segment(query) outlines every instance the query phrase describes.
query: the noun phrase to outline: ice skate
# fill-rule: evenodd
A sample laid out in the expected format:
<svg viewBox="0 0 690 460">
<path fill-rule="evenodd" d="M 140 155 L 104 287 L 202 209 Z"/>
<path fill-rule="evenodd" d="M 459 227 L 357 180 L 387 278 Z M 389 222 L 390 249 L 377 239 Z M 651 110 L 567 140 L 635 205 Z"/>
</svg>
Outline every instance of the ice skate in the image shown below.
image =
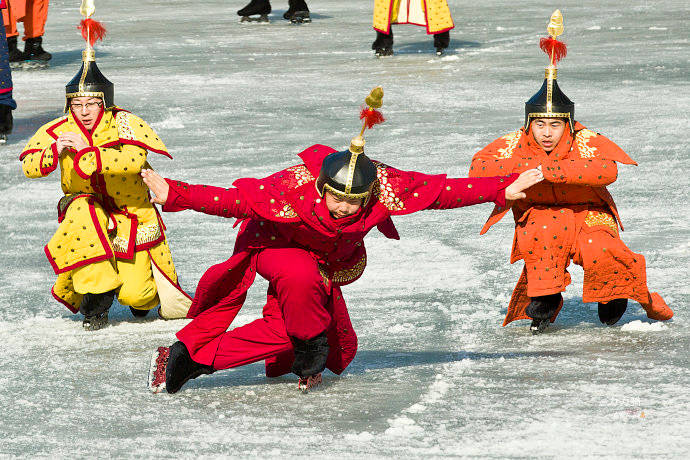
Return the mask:
<svg viewBox="0 0 690 460">
<path fill-rule="evenodd" d="M 25 54 L 18 49 L 18 43 L 17 36 L 7 38 L 8 52 L 9 61 L 11 69 L 18 69 L 22 68 L 25 60 Z"/>
<path fill-rule="evenodd" d="M 165 368 L 165 388 L 168 393 L 177 393 L 185 383 L 189 380 L 204 374 L 211 374 L 215 370 L 210 366 L 204 365 L 194 361 L 191 357 L 185 345 L 181 342 L 177 340 L 169 349 L 169 354 Z"/>
<path fill-rule="evenodd" d="M 530 332 L 534 335 L 538 335 L 544 332 L 548 327 L 550 323 L 550 319 L 534 319 L 530 326 Z"/>
<path fill-rule="evenodd" d="M 6 143 L 7 139 L 7 135 L 11 133 L 13 128 L 13 120 L 12 109 L 9 105 L 0 104 L 0 145 Z"/>
<path fill-rule="evenodd" d="M 309 377 L 300 377 L 298 383 L 298 389 L 305 393 L 313 389 L 318 386 L 322 384 L 322 373 L 317 374 L 308 376 Z"/>
<path fill-rule="evenodd" d="M 260 23 L 267 24 L 270 22 L 268 16 L 271 12 L 271 6 L 269 0 L 251 0 L 249 4 L 243 8 L 236 12 L 241 18 L 239 23 Z"/>
<path fill-rule="evenodd" d="M 107 292 L 96 294 L 88 293 L 84 295 L 79 311 L 84 315 L 83 326 L 84 330 L 93 331 L 101 329 L 107 325 L 108 321 L 108 311 L 112 304 L 116 291 L 112 290 Z"/>
<path fill-rule="evenodd" d="M 378 58 L 388 57 L 393 55 L 394 53 L 392 48 L 391 48 L 385 47 L 387 48 L 379 48 L 375 49 L 375 56 Z"/>
<path fill-rule="evenodd" d="M 42 47 L 42 37 L 34 37 L 26 40 L 24 55 L 24 59 L 23 68 L 26 70 L 30 70 L 47 68 L 49 66 L 49 62 L 52 58 L 51 54 L 45 51 Z"/>
<path fill-rule="evenodd" d="M 443 56 L 445 53 L 445 48 L 437 47 L 436 50 L 436 55 L 439 56 Z"/>
<path fill-rule="evenodd" d="M 154 393 L 159 393 L 166 390 L 166 369 L 170 351 L 170 347 L 159 347 L 152 355 L 150 363 L 148 378 L 148 388 Z"/>
<path fill-rule="evenodd" d="M 609 326 L 615 325 L 620 319 L 626 311 L 628 300 L 624 298 L 620 299 L 615 299 L 605 303 L 599 302 L 598 305 L 598 315 L 601 322 Z"/>
<path fill-rule="evenodd" d="M 310 23 L 311 21 L 309 10 L 307 5 L 304 0 L 289 0 L 289 9 L 283 14 L 283 18 L 290 21 L 293 24 Z"/>
</svg>

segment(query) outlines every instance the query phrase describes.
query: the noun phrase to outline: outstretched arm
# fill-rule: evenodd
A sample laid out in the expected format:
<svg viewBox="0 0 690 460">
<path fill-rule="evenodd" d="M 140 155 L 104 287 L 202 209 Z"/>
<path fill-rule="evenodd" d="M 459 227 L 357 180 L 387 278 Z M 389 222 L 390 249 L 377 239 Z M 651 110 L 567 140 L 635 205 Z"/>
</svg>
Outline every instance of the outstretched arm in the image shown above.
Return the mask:
<svg viewBox="0 0 690 460">
<path fill-rule="evenodd" d="M 163 211 L 174 212 L 189 209 L 208 214 L 236 218 L 255 217 L 255 213 L 251 209 L 246 200 L 242 198 L 237 188 L 226 188 L 203 185 L 194 185 L 166 179 L 149 169 L 144 169 L 141 173 L 144 182 L 153 194 L 151 202 L 163 205 Z"/>
<path fill-rule="evenodd" d="M 438 198 L 428 209 L 449 209 L 487 202 L 493 202 L 498 206 L 503 208 L 506 204 L 506 200 L 512 201 L 526 197 L 524 190 L 544 179 L 540 169 L 531 169 L 519 175 L 513 174 L 506 176 L 447 179 Z"/>
</svg>

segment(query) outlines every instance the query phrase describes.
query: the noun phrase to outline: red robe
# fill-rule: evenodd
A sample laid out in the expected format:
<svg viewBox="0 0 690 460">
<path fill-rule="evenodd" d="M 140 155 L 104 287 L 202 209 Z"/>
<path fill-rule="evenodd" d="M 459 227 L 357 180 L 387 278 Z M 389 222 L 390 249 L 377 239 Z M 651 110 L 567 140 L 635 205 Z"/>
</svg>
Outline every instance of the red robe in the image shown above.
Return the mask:
<svg viewBox="0 0 690 460">
<path fill-rule="evenodd" d="M 407 214 L 426 209 L 448 209 L 490 201 L 504 207 L 504 189 L 515 180 L 516 175 L 476 179 L 449 179 L 444 175 L 429 175 L 398 170 L 377 162 L 378 184 L 371 199 L 352 217 L 335 220 L 330 218 L 325 204 L 316 191 L 315 180 L 319 173 L 323 159 L 336 150 L 322 145 L 313 145 L 299 155 L 304 163 L 281 171 L 263 179 L 239 179 L 228 189 L 169 180 L 170 190 L 164 211 L 177 211 L 188 209 L 215 215 L 238 218 L 241 225 L 232 257 L 226 261 L 210 267 L 200 280 L 188 316 L 195 319 L 176 335 L 186 345 L 193 359 L 201 364 L 212 365 L 220 338 L 227 329 L 244 302 L 247 291 L 255 279 L 257 254 L 263 248 L 298 247 L 307 250 L 318 262 L 326 283 L 331 291 L 330 306 L 333 324 L 328 333 L 331 352 L 326 366 L 337 374 L 341 373 L 355 356 L 357 342 L 340 288 L 360 277 L 366 265 L 366 252 L 363 241 L 364 236 L 375 227 L 388 238 L 400 239 L 390 216 Z M 274 375 L 289 371 L 289 365 L 274 362 L 278 357 L 268 357 L 267 374 Z M 271 365 L 282 372 L 270 372 Z"/>
</svg>

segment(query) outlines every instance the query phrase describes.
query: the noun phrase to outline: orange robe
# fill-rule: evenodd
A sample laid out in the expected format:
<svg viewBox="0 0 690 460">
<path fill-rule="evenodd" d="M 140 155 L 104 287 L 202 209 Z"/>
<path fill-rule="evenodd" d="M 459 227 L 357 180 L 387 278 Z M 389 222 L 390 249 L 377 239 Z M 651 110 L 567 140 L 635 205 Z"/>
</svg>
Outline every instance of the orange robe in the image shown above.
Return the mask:
<svg viewBox="0 0 690 460">
<path fill-rule="evenodd" d="M 4 24 L 5 24 L 7 37 L 18 36 L 17 24 L 18 20 L 24 23 L 24 34 L 23 41 L 32 38 L 41 37 L 45 31 L 45 26 L 47 19 L 49 0 L 10 0 L 6 2 L 7 4 L 7 9 L 2 10 Z"/>
<path fill-rule="evenodd" d="M 548 155 L 523 128 L 497 139 L 475 155 L 469 173 L 470 177 L 493 176 L 525 171 L 541 165 L 546 180 L 525 191 L 527 198 L 495 208 L 482 230 L 482 235 L 512 208 L 516 225 L 510 263 L 523 260 L 525 265 L 513 293 L 503 325 L 519 319 L 531 319 L 524 313 L 530 298 L 563 292 L 572 280 L 567 270 L 571 260 L 584 268 L 583 302 L 606 302 L 620 297 L 638 301 L 646 311 L 649 318 L 657 320 L 669 320 L 674 314 L 658 293 L 650 293 L 647 288 L 645 259 L 642 255 L 632 252 L 619 237 L 619 228 L 623 229 L 614 201 L 606 187 L 617 179 L 617 163 L 637 165 L 624 151 L 609 139 L 588 129 L 576 122 L 573 136 L 567 126 L 559 145 Z M 559 308 L 550 321 L 558 315 Z"/>
</svg>

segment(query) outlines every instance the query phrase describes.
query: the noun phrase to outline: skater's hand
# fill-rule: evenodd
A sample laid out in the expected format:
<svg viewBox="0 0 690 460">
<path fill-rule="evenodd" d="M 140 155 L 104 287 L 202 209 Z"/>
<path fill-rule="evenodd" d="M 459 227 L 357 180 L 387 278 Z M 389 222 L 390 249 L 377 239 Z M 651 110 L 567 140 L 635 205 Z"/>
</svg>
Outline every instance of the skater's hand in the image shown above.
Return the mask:
<svg viewBox="0 0 690 460">
<path fill-rule="evenodd" d="M 62 153 L 64 149 L 71 149 L 77 152 L 85 148 L 88 148 L 89 146 L 79 134 L 72 132 L 66 132 L 59 135 L 57 139 L 57 149 L 59 153 Z"/>
<path fill-rule="evenodd" d="M 512 201 L 525 198 L 526 194 L 522 191 L 542 181 L 544 177 L 541 170 L 541 165 L 538 168 L 529 170 L 522 172 L 514 182 L 505 189 L 505 196 L 506 200 Z"/>
<path fill-rule="evenodd" d="M 166 203 L 169 191 L 169 185 L 161 176 L 152 170 L 148 169 L 144 169 L 140 172 L 144 182 L 152 193 L 155 195 L 149 201 L 162 205 Z"/>
</svg>

